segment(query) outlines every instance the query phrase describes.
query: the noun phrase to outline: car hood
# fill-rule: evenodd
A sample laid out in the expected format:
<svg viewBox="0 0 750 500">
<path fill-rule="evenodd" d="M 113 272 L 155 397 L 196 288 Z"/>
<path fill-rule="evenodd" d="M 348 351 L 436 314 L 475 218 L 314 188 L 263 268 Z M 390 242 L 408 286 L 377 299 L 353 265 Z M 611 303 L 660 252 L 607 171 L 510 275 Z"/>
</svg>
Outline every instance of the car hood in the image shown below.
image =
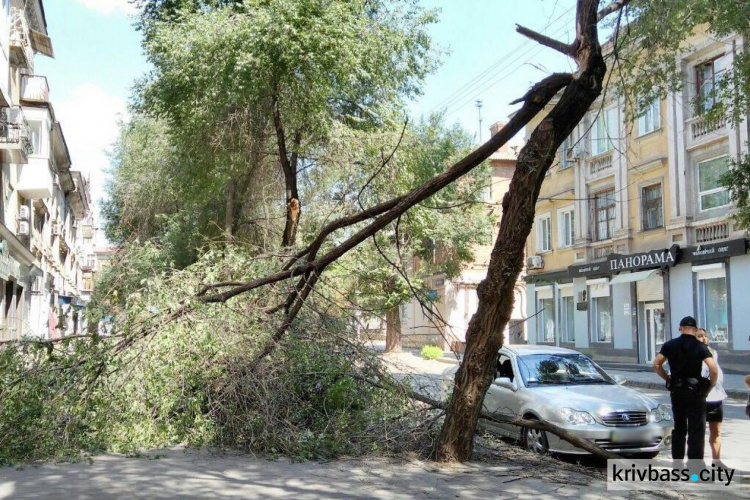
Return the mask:
<svg viewBox="0 0 750 500">
<path fill-rule="evenodd" d="M 568 407 L 578 411 L 586 411 L 595 415 L 617 411 L 647 411 L 654 408 L 659 404 L 655 400 L 632 389 L 618 385 L 560 385 L 528 388 L 527 390 L 537 398 L 548 400 L 555 406 L 559 408 Z"/>
</svg>

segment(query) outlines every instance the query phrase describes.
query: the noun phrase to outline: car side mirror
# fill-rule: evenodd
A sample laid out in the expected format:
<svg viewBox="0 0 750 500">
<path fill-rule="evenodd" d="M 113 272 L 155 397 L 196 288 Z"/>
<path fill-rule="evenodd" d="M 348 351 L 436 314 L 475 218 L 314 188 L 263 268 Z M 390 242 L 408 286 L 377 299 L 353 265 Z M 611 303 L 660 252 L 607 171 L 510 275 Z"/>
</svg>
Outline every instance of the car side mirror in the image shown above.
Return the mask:
<svg viewBox="0 0 750 500">
<path fill-rule="evenodd" d="M 515 391 L 517 389 L 515 383 L 510 380 L 510 378 L 506 377 L 497 377 L 492 383 L 500 387 Z"/>
<path fill-rule="evenodd" d="M 611 378 L 619 385 L 624 385 L 627 381 L 627 379 L 626 379 L 620 375 L 615 375 Z"/>
</svg>

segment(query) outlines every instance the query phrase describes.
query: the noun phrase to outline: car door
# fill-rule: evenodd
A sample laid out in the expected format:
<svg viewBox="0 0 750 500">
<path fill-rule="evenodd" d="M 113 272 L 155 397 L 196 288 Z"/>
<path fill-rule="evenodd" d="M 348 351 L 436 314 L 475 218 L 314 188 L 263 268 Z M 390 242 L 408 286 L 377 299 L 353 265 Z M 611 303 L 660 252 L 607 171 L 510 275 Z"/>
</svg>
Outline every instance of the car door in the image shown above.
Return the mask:
<svg viewBox="0 0 750 500">
<path fill-rule="evenodd" d="M 499 385 L 493 381 L 485 396 L 483 410 L 488 413 L 496 413 L 514 418 L 518 417 L 519 405 L 516 390 L 503 386 Z M 510 379 L 516 389 L 520 386 L 516 378 L 517 371 L 514 368 L 512 360 L 509 354 L 501 352 L 497 360 L 495 380 L 501 377 Z M 489 425 L 492 429 L 512 437 L 517 436 L 517 430 L 514 425 L 491 422 Z"/>
</svg>

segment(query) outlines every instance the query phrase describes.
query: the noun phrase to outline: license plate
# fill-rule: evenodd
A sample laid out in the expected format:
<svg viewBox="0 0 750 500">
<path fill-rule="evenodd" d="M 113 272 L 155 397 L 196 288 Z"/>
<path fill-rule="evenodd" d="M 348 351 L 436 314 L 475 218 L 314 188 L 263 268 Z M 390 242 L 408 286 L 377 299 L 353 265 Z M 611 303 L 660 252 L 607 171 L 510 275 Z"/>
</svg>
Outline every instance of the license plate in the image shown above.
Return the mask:
<svg viewBox="0 0 750 500">
<path fill-rule="evenodd" d="M 640 431 L 632 431 L 630 432 L 614 431 L 611 432 L 610 441 L 614 443 L 649 442 L 653 437 L 651 432 L 644 430 Z"/>
</svg>

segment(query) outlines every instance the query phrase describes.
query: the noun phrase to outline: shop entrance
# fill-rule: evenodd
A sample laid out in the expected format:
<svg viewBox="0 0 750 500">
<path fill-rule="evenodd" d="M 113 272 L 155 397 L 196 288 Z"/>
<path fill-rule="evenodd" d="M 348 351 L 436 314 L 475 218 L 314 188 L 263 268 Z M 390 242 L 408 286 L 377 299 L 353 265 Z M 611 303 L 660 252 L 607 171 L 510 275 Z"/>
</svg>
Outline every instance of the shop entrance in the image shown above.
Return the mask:
<svg viewBox="0 0 750 500">
<path fill-rule="evenodd" d="M 644 315 L 644 322 L 646 342 L 646 362 L 653 362 L 656 355 L 660 351 L 661 347 L 665 341 L 665 307 L 664 302 L 659 302 L 655 303 L 645 303 L 643 307 Z"/>
</svg>

